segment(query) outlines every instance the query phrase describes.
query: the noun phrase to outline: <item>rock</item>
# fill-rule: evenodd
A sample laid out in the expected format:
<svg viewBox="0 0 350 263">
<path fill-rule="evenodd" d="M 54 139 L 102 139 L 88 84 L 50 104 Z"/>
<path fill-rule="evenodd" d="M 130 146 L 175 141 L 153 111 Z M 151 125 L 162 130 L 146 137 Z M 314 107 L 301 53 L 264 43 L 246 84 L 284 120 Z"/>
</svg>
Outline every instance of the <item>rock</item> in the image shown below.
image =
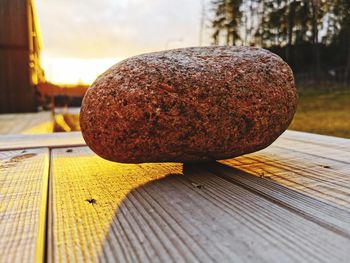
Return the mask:
<svg viewBox="0 0 350 263">
<path fill-rule="evenodd" d="M 129 163 L 156 162 L 195 162 L 229 158 L 263 149 L 272 143 L 289 125 L 295 112 L 297 103 L 297 94 L 291 69 L 280 57 L 266 50 L 252 47 L 237 47 L 227 46 L 178 49 L 141 55 L 127 59 L 113 66 L 95 81 L 85 95 L 82 106 L 80 120 L 83 137 L 90 148 L 101 157 L 113 161 Z"/>
</svg>

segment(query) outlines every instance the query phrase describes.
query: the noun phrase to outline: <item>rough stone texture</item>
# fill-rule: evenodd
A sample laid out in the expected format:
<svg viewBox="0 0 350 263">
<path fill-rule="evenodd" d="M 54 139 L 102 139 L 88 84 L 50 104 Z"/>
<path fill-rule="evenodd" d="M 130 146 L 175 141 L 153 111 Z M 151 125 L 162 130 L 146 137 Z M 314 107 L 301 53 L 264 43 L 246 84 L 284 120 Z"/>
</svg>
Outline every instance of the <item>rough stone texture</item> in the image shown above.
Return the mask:
<svg viewBox="0 0 350 263">
<path fill-rule="evenodd" d="M 289 125 L 295 112 L 297 103 L 297 94 L 291 69 L 281 58 L 266 50 L 250 47 L 204 47 L 180 49 L 147 54 L 130 58 L 115 65 L 97 79 L 89 89 L 83 101 L 80 120 L 84 139 L 94 152 L 106 159 L 119 162 L 133 163 L 170 161 L 183 162 L 203 161 L 230 158 L 262 149 L 271 144 Z"/>
</svg>

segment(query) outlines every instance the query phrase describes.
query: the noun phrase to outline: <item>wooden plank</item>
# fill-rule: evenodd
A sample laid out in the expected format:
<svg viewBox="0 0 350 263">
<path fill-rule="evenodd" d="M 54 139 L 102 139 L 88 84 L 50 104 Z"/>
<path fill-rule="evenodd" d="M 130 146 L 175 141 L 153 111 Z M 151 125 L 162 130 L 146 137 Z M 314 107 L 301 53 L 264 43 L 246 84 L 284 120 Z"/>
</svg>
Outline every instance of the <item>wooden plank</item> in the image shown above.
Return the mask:
<svg viewBox="0 0 350 263">
<path fill-rule="evenodd" d="M 206 164 L 206 168 L 210 171 L 221 176 L 227 180 L 235 183 L 262 195 L 282 205 L 300 213 L 321 225 L 347 237 L 350 239 L 350 212 L 328 203 L 323 202 L 312 197 L 291 190 L 272 181 L 261 178 L 254 177 L 249 174 L 219 163 L 212 163 L 210 164 Z"/>
<path fill-rule="evenodd" d="M 86 144 L 80 132 L 70 132 L 68 133 L 64 133 L 42 134 L 18 135 L 6 135 L 0 136 L 0 150 L 21 149 L 48 147 L 53 148 L 61 147 L 78 146 L 82 146 Z"/>
<path fill-rule="evenodd" d="M 53 133 L 53 120 L 51 112 L 41 112 L 37 113 L 33 113 L 11 114 L 0 114 L 0 134 L 17 134 L 24 133 L 28 134 L 39 133 Z"/>
<path fill-rule="evenodd" d="M 350 139 L 343 138 L 332 136 L 317 134 L 313 133 L 303 132 L 291 130 L 287 130 L 283 135 L 283 138 L 287 139 L 296 140 L 302 141 L 308 143 L 319 144 L 327 146 L 332 147 L 343 149 L 349 151 L 350 143 Z"/>
<path fill-rule="evenodd" d="M 47 187 L 49 168 L 49 154 L 48 149 L 32 149 L 34 150 L 4 151 L 0 152 L 0 262 L 42 262 L 44 255 L 44 240 L 46 224 L 46 206 L 48 185 Z"/>
<path fill-rule="evenodd" d="M 305 153 L 313 156 L 320 157 L 337 160 L 345 163 L 350 164 L 350 139 L 339 138 L 314 134 L 310 134 L 298 132 L 291 132 L 287 131 L 279 138 L 272 145 L 276 147 L 281 147 L 297 153 Z M 302 138 L 305 136 L 305 139 Z"/>
<path fill-rule="evenodd" d="M 334 149 L 332 145 L 328 147 L 315 145 L 318 141 L 319 136 L 316 134 L 314 139 L 312 134 L 308 134 L 309 143 L 305 142 L 287 142 L 291 145 L 286 146 L 286 144 L 283 140 L 284 136 L 271 146 L 261 151 L 221 162 L 232 167 L 248 173 L 265 179 L 274 181 L 284 186 L 299 192 L 341 208 L 350 211 L 350 163 L 347 162 L 349 153 L 340 149 Z M 343 141 L 342 145 L 346 144 L 349 140 L 335 138 L 335 140 Z M 327 152 L 332 153 L 332 150 L 333 154 L 328 155 Z M 326 145 L 327 141 L 322 142 Z M 296 136 L 301 133 L 295 133 Z"/>
<path fill-rule="evenodd" d="M 318 210 L 316 216 L 311 213 L 307 216 L 293 206 L 287 207 L 261 194 L 260 190 L 250 189 L 238 183 L 213 175 L 203 165 L 191 166 L 172 163 L 156 164 L 128 165 L 108 162 L 96 156 L 86 147 L 69 149 L 54 149 L 52 157 L 52 219 L 50 223 L 52 239 L 50 261 L 86 261 L 147 262 L 233 262 L 256 261 L 280 262 L 282 257 L 284 262 L 345 262 L 350 260 L 350 239 L 344 232 L 348 230 L 347 220 L 339 215 L 340 222 L 329 217 L 328 211 L 333 208 L 326 204 Z M 291 195 L 296 193 L 282 186 L 284 192 L 288 190 Z M 252 181 L 260 178 L 248 175 Z M 324 224 L 319 223 L 320 217 Z"/>
<path fill-rule="evenodd" d="M 181 165 L 157 165 L 153 167 L 153 171 L 148 173 L 141 166 L 135 165 L 126 165 L 105 161 L 95 155 L 87 148 L 73 148 L 73 152 L 69 152 L 65 149 L 53 149 L 52 167 L 53 219 L 52 225 L 53 229 L 53 258 L 57 261 L 76 260 L 87 261 L 96 260 L 101 252 L 100 248 L 103 244 L 106 232 L 107 232 L 117 206 L 133 188 L 164 176 L 169 173 L 177 173 L 181 172 Z M 118 250 L 132 250 L 126 239 Z M 115 245 L 119 245 L 118 236 Z M 103 184 L 98 183 L 102 178 Z M 123 217 L 124 223 L 128 224 Z M 105 192 L 100 188 L 105 188 Z M 113 195 L 109 194 L 113 191 Z"/>
</svg>

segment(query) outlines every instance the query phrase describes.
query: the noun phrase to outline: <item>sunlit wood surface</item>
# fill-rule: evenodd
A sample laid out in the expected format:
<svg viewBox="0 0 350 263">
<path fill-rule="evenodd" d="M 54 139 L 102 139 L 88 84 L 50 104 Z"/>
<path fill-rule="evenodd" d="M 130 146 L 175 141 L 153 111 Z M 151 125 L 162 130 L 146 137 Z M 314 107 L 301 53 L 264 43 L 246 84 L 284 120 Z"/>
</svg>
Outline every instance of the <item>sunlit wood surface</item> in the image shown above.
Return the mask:
<svg viewBox="0 0 350 263">
<path fill-rule="evenodd" d="M 0 136 L 0 150 L 6 150 L 36 148 L 44 147 L 55 148 L 59 147 L 80 146 L 84 146 L 85 142 L 82 137 L 80 132 L 69 132 L 71 133 L 57 132 L 59 133 L 45 134 L 33 134 L 22 136 L 24 135 L 6 135 Z"/>
<path fill-rule="evenodd" d="M 287 131 L 273 145 L 259 152 L 224 161 L 202 164 L 189 164 L 173 163 L 130 165 L 110 162 L 100 158 L 84 145 L 80 133 L 54 134 L 36 140 L 25 135 L 17 139 L 23 143 L 22 149 L 7 137 L 0 139 L 0 159 L 0 262 L 47 260 L 49 262 L 90 262 L 94 261 L 111 262 L 350 262 L 350 140 L 338 138 L 291 131 Z"/>
<path fill-rule="evenodd" d="M 49 169 L 49 152 L 47 148 L 13 151 L 4 151 L 0 152 L 0 262 L 24 262 L 29 259 L 35 259 L 37 253 L 43 253 L 43 242 L 40 240 L 44 237 L 42 230 L 46 231 L 44 225 L 46 218 L 45 212 L 46 208 L 46 202 L 47 184 Z"/>
<path fill-rule="evenodd" d="M 0 114 L 0 134 L 17 134 L 21 133 L 22 134 L 49 133 L 53 133 L 53 123 L 51 113 L 48 111 L 44 112 L 35 113 L 7 114 Z"/>
</svg>

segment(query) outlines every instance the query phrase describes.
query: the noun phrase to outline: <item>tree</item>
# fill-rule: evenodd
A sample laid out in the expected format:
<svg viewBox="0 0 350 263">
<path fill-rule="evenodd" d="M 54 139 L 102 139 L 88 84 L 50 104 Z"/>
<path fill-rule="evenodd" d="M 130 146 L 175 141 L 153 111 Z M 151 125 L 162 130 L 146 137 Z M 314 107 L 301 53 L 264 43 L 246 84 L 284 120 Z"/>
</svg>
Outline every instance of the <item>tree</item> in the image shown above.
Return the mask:
<svg viewBox="0 0 350 263">
<path fill-rule="evenodd" d="M 269 49 L 278 54 L 288 62 L 296 72 L 314 72 L 314 80 L 318 80 L 321 73 L 338 68 L 342 69 L 344 73 L 344 82 L 350 82 L 350 0 L 334 0 L 330 1 L 322 0 L 213 0 L 214 19 L 211 24 L 214 30 L 213 37 L 215 44 L 226 43 L 227 45 L 241 43 L 260 46 Z"/>
<path fill-rule="evenodd" d="M 332 8 L 333 13 L 338 25 L 337 30 L 335 37 L 334 42 L 338 42 L 340 49 L 347 53 L 344 71 L 344 84 L 349 83 L 350 81 L 350 0 L 335 0 L 334 8 Z"/>
<path fill-rule="evenodd" d="M 319 1 L 317 0 L 313 0 L 311 1 L 312 11 L 312 40 L 313 46 L 314 68 L 314 72 L 317 78 L 320 74 L 320 60 L 318 35 L 319 17 Z"/>
<path fill-rule="evenodd" d="M 285 54 L 285 58 L 289 64 L 294 64 L 294 59 L 298 52 L 298 48 L 308 43 L 312 45 L 313 53 L 313 66 L 315 73 L 320 71 L 319 38 L 318 34 L 319 30 L 323 25 L 323 19 L 325 14 L 323 6 L 327 3 L 323 1 L 315 0 L 310 1 L 304 0 L 260 0 L 260 4 L 264 12 L 259 26 L 260 28 L 256 36 L 262 38 L 263 47 L 270 48 L 274 46 L 284 47 Z"/>
<path fill-rule="evenodd" d="M 212 3 L 215 13 L 215 18 L 212 22 L 212 26 L 214 30 L 213 36 L 214 44 L 220 44 L 220 37 L 221 33 L 225 32 L 225 43 L 228 45 L 235 45 L 240 38 L 239 30 L 240 24 L 241 26 L 240 20 L 242 16 L 240 9 L 241 4 L 243 0 L 213 0 Z"/>
</svg>

